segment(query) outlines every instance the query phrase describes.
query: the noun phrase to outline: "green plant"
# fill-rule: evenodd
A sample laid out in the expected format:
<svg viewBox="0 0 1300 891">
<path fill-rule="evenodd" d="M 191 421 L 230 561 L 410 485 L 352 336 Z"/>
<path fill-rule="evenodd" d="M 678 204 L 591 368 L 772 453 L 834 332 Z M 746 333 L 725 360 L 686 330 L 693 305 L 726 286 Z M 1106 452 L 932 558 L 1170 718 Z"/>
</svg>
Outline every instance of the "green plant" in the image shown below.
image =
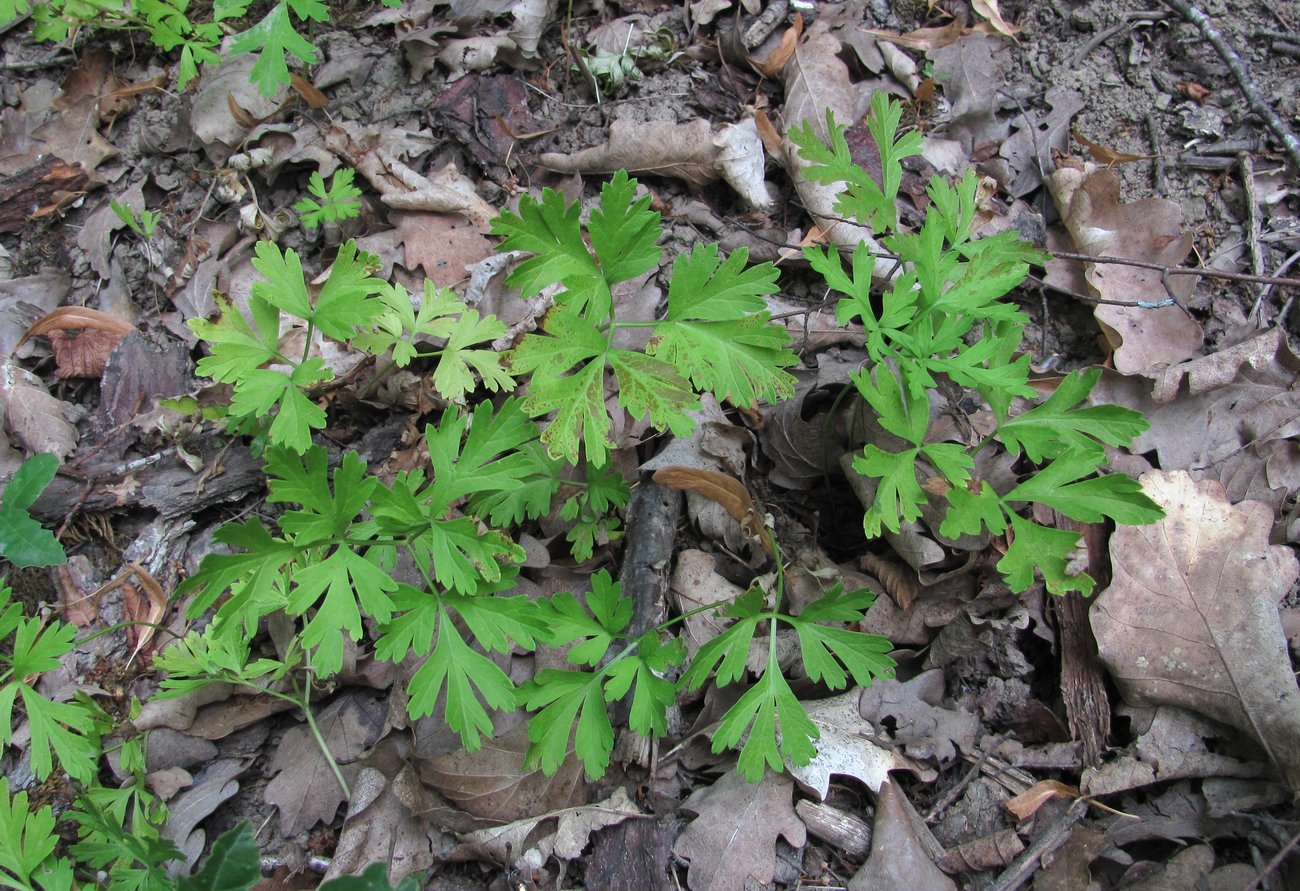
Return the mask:
<svg viewBox="0 0 1300 891">
<path fill-rule="evenodd" d="M 0 555 L 16 567 L 30 567 L 60 565 L 66 562 L 66 555 L 61 545 L 51 532 L 40 525 L 30 514 L 28 509 L 55 476 L 59 460 L 52 454 L 42 453 L 26 459 L 7 484 L 0 499 Z"/>
<path fill-rule="evenodd" d="M 1044 525 L 1020 513 L 1030 505 L 1040 505 L 1082 522 L 1151 523 L 1163 513 L 1132 478 L 1117 474 L 1096 476 L 1105 462 L 1104 446 L 1126 444 L 1149 426 L 1139 413 L 1113 405 L 1081 406 L 1099 376 L 1099 371 L 1071 372 L 1046 401 L 1014 415 L 1015 399 L 1034 399 L 1037 393 L 1028 385 L 1029 355 L 1019 353 L 1027 317 L 1003 297 L 1024 279 L 1030 263 L 1042 263 L 1047 257 L 1008 232 L 972 241 L 978 183 L 972 171 L 955 186 L 935 176 L 927 192 L 931 204 L 919 232 L 899 232 L 894 203 L 902 176 L 901 159 L 921 150 L 918 133 L 898 134 L 901 106 L 877 93 L 867 125 L 880 150 L 882 173 L 880 183 L 852 162 L 842 126 L 827 115 L 830 146 L 821 143 L 808 123 L 791 134 L 808 166 L 805 175 L 821 183 L 846 183 L 835 210 L 878 232 L 901 269 L 879 298 L 870 292 L 877 259 L 861 244 L 851 255 L 847 270 L 836 252 L 809 247 L 804 254 L 832 289 L 843 295 L 835 310 L 840 323 L 858 320 L 865 329 L 870 366 L 852 376 L 857 393 L 870 408 L 880 428 L 852 463 L 855 470 L 876 483 L 875 499 L 864 514 L 864 531 L 872 537 L 920 518 L 926 505 L 937 505 L 944 515 L 938 529 L 943 536 L 1009 533 L 1009 545 L 998 566 L 1015 592 L 1027 590 L 1038 570 L 1052 593 L 1092 590 L 1092 578 L 1070 571 L 1070 560 L 1081 534 Z M 996 430 L 969 442 L 931 441 L 931 394 L 954 387 L 975 392 L 991 411 Z M 995 444 L 1017 458 L 1021 481 L 1003 492 L 975 474 L 977 454 Z"/>
<path fill-rule="evenodd" d="M 252 0 L 217 0 L 210 4 L 193 4 L 188 0 L 0 0 L 0 29 L 22 16 L 32 16 L 34 37 L 43 41 L 67 41 L 76 30 L 97 28 L 143 32 L 161 52 L 179 51 L 178 88 L 183 90 L 199 73 L 199 66 L 221 64 L 220 45 L 234 22 L 246 16 Z M 249 77 L 263 95 L 272 96 L 282 86 L 291 83 L 287 58 L 291 56 L 306 66 L 315 63 L 319 55 L 310 40 L 301 33 L 312 24 L 329 21 L 329 6 L 320 0 L 278 0 L 259 22 L 236 33 L 229 51 L 232 56 L 251 54 L 257 56 Z M 211 19 L 195 20 L 189 13 L 196 6 L 204 9 Z M 401 0 L 381 0 L 385 6 L 398 7 Z"/>
<path fill-rule="evenodd" d="M 354 185 L 355 170 L 344 167 L 333 171 L 328 189 L 320 172 L 315 170 L 311 175 L 308 188 L 311 197 L 304 197 L 293 206 L 301 214 L 304 225 L 313 229 L 324 223 L 331 223 L 354 218 L 360 214 L 360 202 L 361 190 Z"/>
<path fill-rule="evenodd" d="M 110 207 L 119 220 L 141 238 L 146 241 L 152 237 L 161 218 L 161 213 L 145 209 L 137 212 L 130 206 L 113 198 L 110 202 Z"/>
</svg>

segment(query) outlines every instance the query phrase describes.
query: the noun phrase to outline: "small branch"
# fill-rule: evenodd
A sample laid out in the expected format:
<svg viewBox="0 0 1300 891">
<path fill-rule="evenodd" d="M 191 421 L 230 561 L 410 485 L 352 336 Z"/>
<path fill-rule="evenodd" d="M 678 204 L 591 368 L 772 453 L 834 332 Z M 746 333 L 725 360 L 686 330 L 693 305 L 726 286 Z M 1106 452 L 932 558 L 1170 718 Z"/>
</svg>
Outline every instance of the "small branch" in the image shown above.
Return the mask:
<svg viewBox="0 0 1300 891">
<path fill-rule="evenodd" d="M 1215 49 L 1231 71 L 1246 98 L 1251 109 L 1259 116 L 1281 141 L 1287 153 L 1295 164 L 1300 168 L 1300 139 L 1296 135 L 1266 101 L 1255 84 L 1243 60 L 1205 13 L 1185 0 L 1163 0 L 1165 4 L 1175 9 L 1198 27 L 1202 35 Z"/>
<path fill-rule="evenodd" d="M 1069 259 L 1084 262 L 1114 264 L 1142 268 L 1161 272 L 1163 276 L 1184 275 L 1193 275 L 1240 282 L 1258 283 L 1276 286 L 1300 288 L 1300 279 L 1237 273 L 1198 267 L 1176 267 L 1142 261 L 1116 257 L 1101 256 L 1061 251 L 1052 251 L 1053 258 Z"/>
<path fill-rule="evenodd" d="M 1300 832 L 1298 832 L 1263 868 L 1250 883 L 1244 887 L 1242 891 L 1250 891 L 1261 886 L 1262 882 L 1278 869 L 1287 856 L 1294 852 L 1296 848 L 1300 843 Z"/>
</svg>

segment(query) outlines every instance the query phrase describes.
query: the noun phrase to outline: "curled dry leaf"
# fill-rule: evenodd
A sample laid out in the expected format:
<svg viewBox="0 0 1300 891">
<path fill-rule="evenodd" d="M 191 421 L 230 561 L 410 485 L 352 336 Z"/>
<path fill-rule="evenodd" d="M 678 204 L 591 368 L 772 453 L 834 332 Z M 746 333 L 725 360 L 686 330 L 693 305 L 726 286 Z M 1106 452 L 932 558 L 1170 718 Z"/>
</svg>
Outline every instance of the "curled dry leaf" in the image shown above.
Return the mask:
<svg viewBox="0 0 1300 891">
<path fill-rule="evenodd" d="M 28 328 L 19 342 L 19 347 L 33 336 L 48 336 L 54 351 L 57 368 L 55 375 L 61 379 L 74 378 L 98 378 L 102 374 L 109 356 L 127 334 L 135 330 L 130 323 L 113 315 L 92 308 L 77 306 L 64 306 L 44 315 Z M 82 331 L 81 336 L 69 337 L 69 331 Z"/>
<path fill-rule="evenodd" d="M 1079 790 L 1055 780 L 1042 780 L 1023 792 L 1004 802 L 1003 806 L 1019 820 L 1024 820 L 1034 815 L 1049 800 L 1059 797 L 1074 799 L 1079 797 Z"/>
<path fill-rule="evenodd" d="M 1300 575 L 1300 565 L 1291 549 L 1267 544 L 1273 512 L 1255 501 L 1232 506 L 1217 481 L 1195 482 L 1185 471 L 1151 472 L 1142 477 L 1143 490 L 1166 510 L 1166 518 L 1150 526 L 1119 526 L 1110 543 L 1115 578 L 1089 613 L 1101 655 L 1125 698 L 1134 703 L 1179 705 L 1246 731 L 1262 746 L 1294 792 L 1300 790 L 1300 697 L 1279 618 L 1278 603 Z"/>
<path fill-rule="evenodd" d="M 988 20 L 988 22 L 997 33 L 1015 39 L 1015 35 L 1021 31 L 1019 27 L 1009 23 L 1003 17 L 998 5 L 998 0 L 972 0 L 971 5 L 972 11 L 978 15 Z"/>
<path fill-rule="evenodd" d="M 885 591 L 903 611 L 910 609 L 920 595 L 921 587 L 916 571 L 867 552 L 860 557 L 860 565 L 863 570 L 878 579 Z"/>
<path fill-rule="evenodd" d="M 1098 257 L 1112 257 L 1177 267 L 1192 249 L 1192 235 L 1183 228 L 1180 205 L 1164 198 L 1148 198 L 1126 204 L 1119 201 L 1120 181 L 1114 171 L 1064 158 L 1047 180 L 1052 197 L 1079 252 Z M 1093 312 L 1114 351 L 1115 368 L 1123 374 L 1138 374 L 1189 359 L 1202 349 L 1203 335 L 1201 328 L 1179 305 L 1160 305 L 1172 296 L 1180 301 L 1188 297 L 1196 285 L 1196 276 L 1170 276 L 1168 290 L 1157 270 L 1105 263 L 1090 263 L 1085 266 L 1085 277 L 1093 294 L 1110 302 L 1097 305 Z"/>
<path fill-rule="evenodd" d="M 665 467 L 655 472 L 653 478 L 656 483 L 667 488 L 693 491 L 718 503 L 735 519 L 740 523 L 742 530 L 748 537 L 758 539 L 769 554 L 775 557 L 775 547 L 770 534 L 766 528 L 763 517 L 745 486 L 733 477 L 715 471 L 684 467 Z"/>
<path fill-rule="evenodd" d="M 963 12 L 943 26 L 917 29 L 904 35 L 882 30 L 870 30 L 866 32 L 882 40 L 904 47 L 925 52 L 943 47 L 954 43 L 967 33 L 965 13 Z"/>
<path fill-rule="evenodd" d="M 723 178 L 753 207 L 770 210 L 772 202 L 763 178 L 764 152 L 757 124 L 751 117 L 738 124 L 724 125 L 715 133 L 710 123 L 702 118 L 682 124 L 671 121 L 616 121 L 610 126 L 608 143 L 569 154 L 543 153 L 538 162 L 551 170 L 563 173 L 591 173 L 608 174 L 624 168 L 630 173 L 674 177 L 699 187 Z"/>
</svg>

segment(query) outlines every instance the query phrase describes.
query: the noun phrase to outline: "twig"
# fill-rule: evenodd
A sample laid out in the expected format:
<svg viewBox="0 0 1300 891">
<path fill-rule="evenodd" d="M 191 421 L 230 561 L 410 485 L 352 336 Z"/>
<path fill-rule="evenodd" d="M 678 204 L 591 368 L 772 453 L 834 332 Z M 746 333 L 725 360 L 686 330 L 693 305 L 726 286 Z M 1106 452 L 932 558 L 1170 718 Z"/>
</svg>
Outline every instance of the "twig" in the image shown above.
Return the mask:
<svg viewBox="0 0 1300 891">
<path fill-rule="evenodd" d="M 1275 271 L 1275 275 L 1281 275 L 1285 272 L 1300 259 L 1300 251 L 1296 251 L 1287 258 Z M 1274 286 L 1269 282 L 1262 290 L 1255 307 L 1252 308 L 1251 317 L 1257 317 L 1259 305 L 1268 299 Z M 1277 324 L 1281 326 L 1294 298 L 1294 297 L 1288 299 L 1287 303 L 1277 320 Z"/>
<path fill-rule="evenodd" d="M 1167 165 L 1165 160 L 1163 143 L 1157 123 L 1153 114 L 1148 113 L 1145 117 L 1146 125 L 1153 158 L 1153 190 L 1159 196 L 1164 197 L 1168 195 L 1167 172 Z"/>
<path fill-rule="evenodd" d="M 1057 849 L 1068 840 L 1071 830 L 1082 818 L 1088 805 L 1088 799 L 1081 798 L 1075 800 L 1063 814 L 1049 826 L 1045 832 L 1032 844 L 1002 873 L 991 887 L 989 891 L 1014 891 L 1022 886 L 1038 868 L 1041 857 Z"/>
<path fill-rule="evenodd" d="M 1243 151 L 1237 157 L 1243 187 L 1246 206 L 1246 240 L 1251 263 L 1251 273 L 1257 275 L 1263 275 L 1263 261 L 1260 249 L 1260 225 L 1256 191 L 1254 181 L 1254 172 L 1252 159 L 1249 152 Z M 1256 300 L 1255 307 L 1259 307 L 1263 301 Z M 1258 293 L 1263 294 L 1262 285 Z M 1258 324 L 1258 318 L 1253 320 Z"/>
<path fill-rule="evenodd" d="M 1227 65 L 1245 96 L 1250 107 L 1266 124 L 1282 142 L 1284 148 L 1295 164 L 1300 168 L 1300 140 L 1266 101 L 1255 84 L 1243 60 L 1205 13 L 1185 0 L 1162 0 L 1165 4 L 1175 9 L 1198 27 L 1202 35 L 1215 49 Z"/>
<path fill-rule="evenodd" d="M 1123 21 L 1097 34 L 1072 56 L 1068 64 L 1072 67 L 1079 65 L 1091 52 L 1124 30 L 1132 26 L 1129 22 Z"/>
<path fill-rule="evenodd" d="M 1200 267 L 1176 267 L 1124 258 L 1058 251 L 1052 251 L 1053 257 L 1095 263 L 1105 263 L 1137 267 L 1161 272 L 1163 276 L 1182 275 L 1193 275 L 1242 282 L 1250 282 L 1288 287 L 1300 287 L 1300 279 L 1237 273 Z"/>
<path fill-rule="evenodd" d="M 979 758 L 960 781 L 938 802 L 934 806 L 925 817 L 925 823 L 934 824 L 960 796 L 976 777 L 980 775 L 991 756 L 1001 746 L 1003 739 L 998 735 L 983 752 Z"/>
</svg>

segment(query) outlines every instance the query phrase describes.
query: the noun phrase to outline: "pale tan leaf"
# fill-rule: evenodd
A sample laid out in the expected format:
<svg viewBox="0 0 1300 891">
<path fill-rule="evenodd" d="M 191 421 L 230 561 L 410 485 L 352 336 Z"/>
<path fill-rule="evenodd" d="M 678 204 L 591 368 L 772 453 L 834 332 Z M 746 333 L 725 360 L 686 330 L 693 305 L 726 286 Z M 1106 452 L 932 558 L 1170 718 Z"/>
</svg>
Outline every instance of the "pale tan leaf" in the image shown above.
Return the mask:
<svg viewBox="0 0 1300 891">
<path fill-rule="evenodd" d="M 892 770 L 901 769 L 911 770 L 924 780 L 931 781 L 936 777 L 934 771 L 925 769 L 897 751 L 881 748 L 870 740 L 875 734 L 875 728 L 860 716 L 858 705 L 861 691 L 851 690 L 840 695 L 805 704 L 805 711 L 821 733 L 815 743 L 817 750 L 815 757 L 806 765 L 787 764 L 787 769 L 793 778 L 814 792 L 820 800 L 825 800 L 832 775 L 853 776 L 874 792 L 878 792 Z"/>
<path fill-rule="evenodd" d="M 1023 792 L 1002 803 L 1018 820 L 1024 820 L 1033 815 L 1048 801 L 1058 797 L 1075 798 L 1079 797 L 1079 790 L 1055 780 L 1042 780 Z"/>
<path fill-rule="evenodd" d="M 8 429 L 29 453 L 49 452 L 61 459 L 72 453 L 76 447 L 78 439 L 77 429 L 63 417 L 64 403 L 50 394 L 39 379 L 23 368 L 6 361 L 0 369 L 0 412 Z"/>
<path fill-rule="evenodd" d="M 717 162 L 718 148 L 714 143 L 712 126 L 706 119 L 697 119 L 683 124 L 668 120 L 646 121 L 618 120 L 610 126 L 608 143 L 568 154 L 543 153 L 538 162 L 551 170 L 564 173 L 591 173 L 608 174 L 623 168 L 634 174 L 642 173 L 677 178 L 696 186 L 702 186 L 720 179 L 721 171 Z"/>
<path fill-rule="evenodd" d="M 407 876 L 426 871 L 434 865 L 435 859 L 428 831 L 421 816 L 431 810 L 433 796 L 420 782 L 415 770 L 407 764 L 384 765 L 384 770 L 395 769 L 395 775 L 390 779 L 383 770 L 368 766 L 361 769 L 352 784 L 353 795 L 325 880 L 341 876 L 359 874 L 373 862 L 389 863 L 388 882 L 395 885 Z"/>
<path fill-rule="evenodd" d="M 958 40 L 967 32 L 965 14 L 963 12 L 943 26 L 917 29 L 904 35 L 882 30 L 869 30 L 866 32 L 882 40 L 901 46 L 925 52 L 952 44 Z"/>
<path fill-rule="evenodd" d="M 696 790 L 681 807 L 698 815 L 675 842 L 672 852 L 690 861 L 689 884 L 692 891 L 741 891 L 751 879 L 761 884 L 771 883 L 776 871 L 775 839 L 779 835 L 797 849 L 806 842 L 806 828 L 794 810 L 792 801 L 793 783 L 789 777 L 767 773 L 759 783 L 749 783 L 733 770 L 724 775 L 711 786 Z"/>
<path fill-rule="evenodd" d="M 1273 512 L 1255 501 L 1231 506 L 1217 481 L 1196 482 L 1184 471 L 1146 473 L 1142 478 L 1143 490 L 1166 510 L 1167 517 L 1154 525 L 1119 527 L 1110 541 L 1114 579 L 1090 612 L 1101 655 L 1125 698 L 1134 703 L 1179 705 L 1248 732 L 1266 751 L 1293 791 L 1300 790 L 1300 697 L 1279 618 L 1278 604 L 1300 574 L 1300 565 L 1291 549 L 1267 544 Z"/>
<path fill-rule="evenodd" d="M 1005 21 L 999 8 L 997 0 L 972 0 L 971 7 L 976 14 L 986 19 L 998 33 L 1013 39 L 1022 29 Z"/>
</svg>

